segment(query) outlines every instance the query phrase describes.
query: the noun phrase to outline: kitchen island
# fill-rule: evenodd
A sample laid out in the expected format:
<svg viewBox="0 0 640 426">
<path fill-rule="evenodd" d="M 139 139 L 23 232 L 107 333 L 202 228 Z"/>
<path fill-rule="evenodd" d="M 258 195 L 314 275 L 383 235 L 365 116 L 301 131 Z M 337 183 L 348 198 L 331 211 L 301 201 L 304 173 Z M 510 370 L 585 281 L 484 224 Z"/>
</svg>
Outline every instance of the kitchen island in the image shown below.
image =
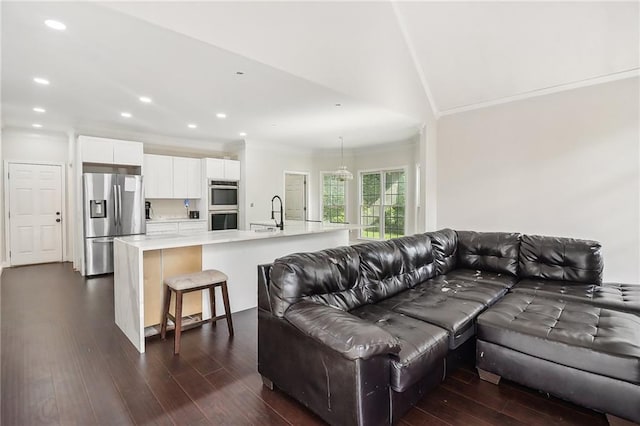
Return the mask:
<svg viewBox="0 0 640 426">
<path fill-rule="evenodd" d="M 348 245 L 350 225 L 330 224 L 303 222 L 288 222 L 284 230 L 270 231 L 244 231 L 240 230 L 205 232 L 197 234 L 180 234 L 149 236 L 142 235 L 117 238 L 114 242 L 114 288 L 115 322 L 141 354 L 145 352 L 145 337 L 158 333 L 162 314 L 163 298 L 163 281 L 165 277 L 209 269 L 218 269 L 229 277 L 228 284 L 231 313 L 257 307 L 257 265 L 272 262 L 277 258 L 293 253 L 315 251 L 327 248 Z M 187 317 L 185 323 L 203 321 L 211 318 L 207 290 L 188 294 L 183 303 L 183 316 Z M 216 293 L 216 306 L 221 310 L 220 295 Z"/>
</svg>

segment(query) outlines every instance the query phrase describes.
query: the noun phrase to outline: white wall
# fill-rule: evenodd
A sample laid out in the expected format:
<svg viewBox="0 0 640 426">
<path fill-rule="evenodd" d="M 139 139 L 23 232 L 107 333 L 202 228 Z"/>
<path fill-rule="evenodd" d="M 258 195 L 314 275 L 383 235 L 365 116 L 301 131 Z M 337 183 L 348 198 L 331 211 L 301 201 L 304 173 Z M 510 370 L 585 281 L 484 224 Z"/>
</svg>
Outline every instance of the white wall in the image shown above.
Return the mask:
<svg viewBox="0 0 640 426">
<path fill-rule="evenodd" d="M 68 139 L 65 135 L 52 133 L 38 132 L 28 130 L 8 128 L 9 129 L 2 129 L 2 154 L 3 166 L 5 161 L 43 162 L 64 163 L 65 174 L 67 172 L 68 154 Z M 71 253 L 71 221 L 63 218 L 68 247 L 67 251 L 70 256 Z M 2 238 L 1 245 L 1 257 L 3 263 L 7 262 L 5 242 Z M 4 198 L 2 198 L 2 213 L 0 221 L 0 226 L 4 233 Z M 68 200 L 70 189 L 66 190 L 64 203 L 68 205 Z M 4 189 L 4 170 L 2 176 L 2 186 Z"/>
<path fill-rule="evenodd" d="M 270 218 L 271 212 L 271 200 L 274 195 L 278 195 L 282 198 L 284 194 L 284 171 L 312 173 L 313 167 L 313 155 L 308 151 L 288 147 L 266 146 L 256 141 L 247 141 L 243 151 L 238 154 L 242 163 L 242 176 L 240 196 L 243 201 L 240 206 L 241 210 L 241 221 L 248 230 L 249 223 L 264 221 Z M 308 208 L 311 213 L 317 209 L 317 197 L 311 196 Z M 317 181 L 311 177 L 308 187 L 313 188 Z"/>
<path fill-rule="evenodd" d="M 359 223 L 359 172 L 368 170 L 395 169 L 406 168 L 407 174 L 407 206 L 406 214 L 407 234 L 417 233 L 420 228 L 420 220 L 416 214 L 416 164 L 420 163 L 420 142 L 417 136 L 415 139 L 354 150 L 345 151 L 344 163 L 354 175 L 354 179 L 347 184 L 347 195 L 348 199 L 347 212 L 347 220 L 351 223 L 355 224 Z M 334 171 L 340 166 L 341 160 L 339 150 L 332 152 L 316 153 L 313 158 L 314 171 L 313 176 L 314 183 L 312 195 L 318 201 L 312 216 L 316 218 L 321 218 L 321 173 Z"/>
<path fill-rule="evenodd" d="M 514 231 L 539 234 L 594 239 L 602 242 L 605 259 L 605 279 L 609 281 L 640 282 L 640 226 L 639 79 L 633 78 L 538 97 L 445 117 L 438 124 L 437 167 L 437 226 L 484 231 Z"/>
</svg>

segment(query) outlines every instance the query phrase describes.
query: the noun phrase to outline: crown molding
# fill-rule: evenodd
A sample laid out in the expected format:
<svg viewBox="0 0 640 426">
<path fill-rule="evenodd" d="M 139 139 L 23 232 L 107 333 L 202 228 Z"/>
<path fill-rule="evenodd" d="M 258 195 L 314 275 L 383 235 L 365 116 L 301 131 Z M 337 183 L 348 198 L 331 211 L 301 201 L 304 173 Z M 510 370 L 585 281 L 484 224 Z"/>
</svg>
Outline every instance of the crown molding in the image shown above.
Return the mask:
<svg viewBox="0 0 640 426">
<path fill-rule="evenodd" d="M 440 111 L 440 116 L 451 115 L 512 102 L 560 92 L 585 87 L 601 84 L 624 79 L 636 77 L 640 76 L 640 67 L 628 70 L 569 83 L 551 86 L 493 100 L 471 104 L 446 110 Z"/>
</svg>

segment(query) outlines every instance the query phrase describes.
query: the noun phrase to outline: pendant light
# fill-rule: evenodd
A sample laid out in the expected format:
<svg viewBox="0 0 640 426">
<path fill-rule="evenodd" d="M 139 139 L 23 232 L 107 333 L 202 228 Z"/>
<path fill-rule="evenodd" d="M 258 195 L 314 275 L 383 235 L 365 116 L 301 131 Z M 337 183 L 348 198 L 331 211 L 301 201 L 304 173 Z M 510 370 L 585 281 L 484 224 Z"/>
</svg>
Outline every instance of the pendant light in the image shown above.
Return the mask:
<svg viewBox="0 0 640 426">
<path fill-rule="evenodd" d="M 341 166 L 333 173 L 338 179 L 340 181 L 353 180 L 353 175 L 347 168 L 344 162 L 344 145 L 343 138 L 339 137 L 341 144 Z"/>
</svg>

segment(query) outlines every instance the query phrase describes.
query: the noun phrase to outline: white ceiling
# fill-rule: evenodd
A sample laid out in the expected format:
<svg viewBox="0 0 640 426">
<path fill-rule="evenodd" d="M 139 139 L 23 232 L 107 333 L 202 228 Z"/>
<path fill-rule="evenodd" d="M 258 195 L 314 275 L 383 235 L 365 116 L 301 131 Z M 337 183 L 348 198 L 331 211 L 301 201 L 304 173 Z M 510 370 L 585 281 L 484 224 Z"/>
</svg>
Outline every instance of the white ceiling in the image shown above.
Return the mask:
<svg viewBox="0 0 640 426">
<path fill-rule="evenodd" d="M 639 68 L 639 2 L 547 1 L 390 1 L 340 2 L 127 2 L 109 3 L 110 7 L 159 25 L 235 52 L 326 86 L 422 120 L 430 103 L 437 114 L 444 114 L 464 108 L 477 107 L 551 88 L 560 90 L 618 75 Z"/>
<path fill-rule="evenodd" d="M 227 142 L 240 140 L 239 132 L 247 132 L 248 139 L 309 147 L 339 146 L 337 137 L 343 134 L 348 147 L 354 147 L 405 139 L 416 134 L 420 122 L 369 102 L 363 101 L 220 48 L 96 5 L 79 3 L 11 3 L 2 4 L 2 121 L 5 126 L 30 127 L 32 123 L 41 123 L 44 129 L 66 131 L 73 128 L 80 130 L 107 129 Z M 48 28 L 42 23 L 50 17 L 66 23 L 67 30 L 59 33 Z M 33 83 L 34 76 L 44 76 L 52 82 L 45 87 Z M 153 104 L 142 104 L 137 98 L 142 95 L 151 96 Z M 32 112 L 34 106 L 45 107 L 46 115 Z M 119 116 L 123 110 L 134 115 L 129 120 Z M 214 116 L 218 112 L 225 112 L 228 118 L 221 120 Z M 198 129 L 187 129 L 187 123 L 198 123 Z"/>
<path fill-rule="evenodd" d="M 342 134 L 350 147 L 405 139 L 415 134 L 419 125 L 434 111 L 436 116 L 551 91 L 623 77 L 639 71 L 639 14 L 637 2 L 409 2 L 398 1 L 352 2 L 267 2 L 120 2 L 104 4 L 62 3 L 2 3 L 2 54 L 3 124 L 28 127 L 35 119 L 31 107 L 41 104 L 50 111 L 40 119 L 47 127 L 61 129 L 117 128 L 128 131 L 226 142 L 239 139 L 238 132 L 246 130 L 252 140 L 324 148 Z M 41 23 L 53 16 L 69 25 L 64 33 L 54 33 Z M 51 87 L 35 87 L 30 78 L 41 73 L 52 79 Z M 144 93 L 154 98 L 153 105 L 141 105 L 136 98 Z M 118 116 L 123 109 L 135 115 L 128 121 Z M 214 114 L 222 110 L 230 116 L 222 122 Z M 200 124 L 197 130 L 186 129 L 187 121 Z M 239 78 L 235 73 L 238 69 L 247 73 Z"/>
<path fill-rule="evenodd" d="M 603 77 L 639 68 L 639 2 L 538 2 L 482 2 L 400 3 L 399 7 L 403 16 L 437 107 L 441 113 L 546 89 Z"/>
</svg>

